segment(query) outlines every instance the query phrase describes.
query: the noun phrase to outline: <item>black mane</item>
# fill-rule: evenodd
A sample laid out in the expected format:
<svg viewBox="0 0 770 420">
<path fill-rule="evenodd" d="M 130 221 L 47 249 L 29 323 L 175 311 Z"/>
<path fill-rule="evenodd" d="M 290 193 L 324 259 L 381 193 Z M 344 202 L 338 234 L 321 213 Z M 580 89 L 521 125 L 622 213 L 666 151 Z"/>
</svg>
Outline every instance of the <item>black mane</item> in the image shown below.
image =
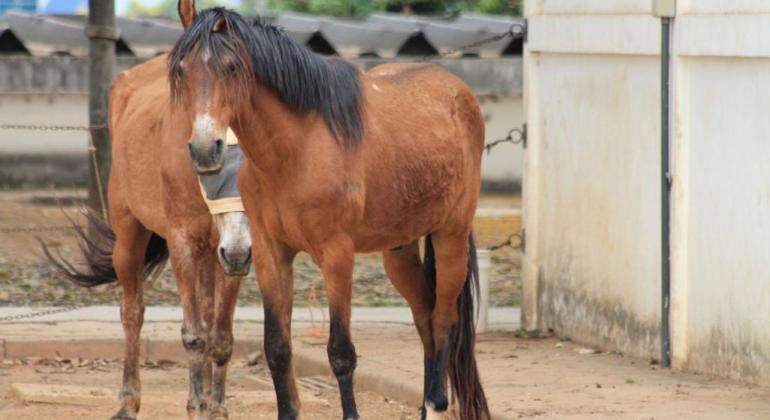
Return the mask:
<svg viewBox="0 0 770 420">
<path fill-rule="evenodd" d="M 281 29 L 259 20 L 249 23 L 236 12 L 222 8 L 213 8 L 200 11 L 197 17 L 176 43 L 169 56 L 169 78 L 172 96 L 177 97 L 181 76 L 181 63 L 188 54 L 208 51 L 210 55 L 209 66 L 216 76 L 223 80 L 235 73 L 248 71 L 293 109 L 300 112 L 319 112 L 335 138 L 343 138 L 352 143 L 360 142 L 364 132 L 361 107 L 363 96 L 358 69 L 352 64 L 337 58 L 324 58 L 292 40 Z M 227 55 L 237 58 L 225 63 Z"/>
</svg>

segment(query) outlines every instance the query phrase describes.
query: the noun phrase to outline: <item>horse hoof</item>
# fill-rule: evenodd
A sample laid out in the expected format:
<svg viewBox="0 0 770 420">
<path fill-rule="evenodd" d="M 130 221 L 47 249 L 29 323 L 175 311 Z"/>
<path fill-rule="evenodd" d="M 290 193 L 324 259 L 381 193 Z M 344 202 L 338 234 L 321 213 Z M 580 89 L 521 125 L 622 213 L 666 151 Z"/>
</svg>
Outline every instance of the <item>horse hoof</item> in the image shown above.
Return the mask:
<svg viewBox="0 0 770 420">
<path fill-rule="evenodd" d="M 223 406 L 219 406 L 215 407 L 212 407 L 209 412 L 209 419 L 212 420 L 227 420 L 229 419 L 229 415 L 227 409 Z"/>
<path fill-rule="evenodd" d="M 110 420 L 136 420 L 136 414 L 132 414 L 134 415 L 128 413 L 125 407 L 119 410 L 116 414 L 112 416 Z"/>
</svg>

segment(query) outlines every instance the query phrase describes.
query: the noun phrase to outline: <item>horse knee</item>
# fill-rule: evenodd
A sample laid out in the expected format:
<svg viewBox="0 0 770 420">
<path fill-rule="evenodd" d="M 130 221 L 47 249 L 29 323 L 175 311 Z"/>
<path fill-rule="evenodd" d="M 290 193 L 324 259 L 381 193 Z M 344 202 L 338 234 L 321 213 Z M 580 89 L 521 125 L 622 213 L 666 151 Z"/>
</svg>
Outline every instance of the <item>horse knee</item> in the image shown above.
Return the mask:
<svg viewBox="0 0 770 420">
<path fill-rule="evenodd" d="M 212 345 L 211 354 L 213 362 L 220 366 L 228 364 L 231 358 L 233 350 L 233 334 L 216 334 Z"/>
<path fill-rule="evenodd" d="M 205 352 L 206 348 L 206 339 L 204 335 L 199 333 L 187 331 L 184 327 L 182 330 L 182 339 L 183 345 L 188 352 L 197 355 L 201 355 Z"/>
<path fill-rule="evenodd" d="M 351 375 L 355 369 L 357 364 L 357 357 L 354 345 L 353 344 L 348 337 L 331 338 L 327 347 L 327 351 L 331 368 L 336 377 Z"/>
</svg>

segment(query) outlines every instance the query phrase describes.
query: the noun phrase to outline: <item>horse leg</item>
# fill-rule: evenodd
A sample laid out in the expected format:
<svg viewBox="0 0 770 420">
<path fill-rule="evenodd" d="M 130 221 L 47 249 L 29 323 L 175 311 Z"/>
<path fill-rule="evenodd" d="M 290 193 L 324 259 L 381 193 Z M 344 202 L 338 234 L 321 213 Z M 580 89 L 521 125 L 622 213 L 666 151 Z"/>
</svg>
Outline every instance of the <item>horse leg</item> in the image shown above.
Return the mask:
<svg viewBox="0 0 770 420">
<path fill-rule="evenodd" d="M 210 418 L 215 419 L 228 419 L 228 413 L 225 407 L 225 396 L 227 368 L 233 351 L 233 319 L 241 278 L 237 277 L 225 277 L 222 271 L 218 269 L 217 282 L 216 305 L 215 317 L 211 347 L 211 356 L 213 363 L 213 375 L 210 396 Z"/>
<path fill-rule="evenodd" d="M 196 296 L 199 309 L 204 322 L 205 332 L 207 338 L 203 361 L 201 366 L 202 372 L 202 386 L 205 397 L 205 407 L 208 411 L 211 394 L 212 374 L 211 345 L 214 332 L 215 306 L 216 292 L 218 273 L 221 271 L 214 247 L 210 251 L 205 253 L 199 264 L 200 273 Z M 196 396 L 191 393 L 188 398 L 193 400 Z"/>
<path fill-rule="evenodd" d="M 472 236 L 467 232 L 451 232 L 439 231 L 426 237 L 426 267 L 431 265 L 431 259 L 435 258 L 435 273 L 436 279 L 435 302 L 431 320 L 435 350 L 430 374 L 431 378 L 425 405 L 429 419 L 436 412 L 446 411 L 449 404 L 446 387 L 447 377 L 452 386 L 452 393 L 459 410 L 459 418 L 466 420 L 489 419 L 489 414 L 486 399 L 480 382 L 474 354 L 475 338 L 473 290 L 478 285 L 475 249 Z"/>
<path fill-rule="evenodd" d="M 292 263 L 296 252 L 279 243 L 271 242 L 258 237 L 259 233 L 252 228 L 254 243 L 253 258 L 257 280 L 263 297 L 265 319 L 264 326 L 264 349 L 267 362 L 270 369 L 276 394 L 279 420 L 290 420 L 299 418 L 300 403 L 293 368 L 291 340 L 291 319 L 293 299 L 293 280 Z"/>
<path fill-rule="evenodd" d="M 172 231 L 169 237 L 170 258 L 177 282 L 177 287 L 183 310 L 183 324 L 181 330 L 182 342 L 189 356 L 189 363 L 190 389 L 187 407 L 188 416 L 192 418 L 201 417 L 206 411 L 206 402 L 204 384 L 204 370 L 206 346 L 206 331 L 199 306 L 197 286 L 201 272 L 201 261 L 206 260 L 199 251 L 195 241 L 187 237 L 185 232 L 176 232 Z"/>
<path fill-rule="evenodd" d="M 426 416 L 424 404 L 428 393 L 431 368 L 434 352 L 431 318 L 434 305 L 434 286 L 427 281 L 424 266 L 419 254 L 419 246 L 417 240 L 411 244 L 383 252 L 383 264 L 386 272 L 396 290 L 404 297 L 411 309 L 415 325 L 423 345 L 424 355 L 424 397 L 422 411 L 422 419 Z"/>
<path fill-rule="evenodd" d="M 319 260 L 324 277 L 330 313 L 330 334 L 327 350 L 330 366 L 338 381 L 344 420 L 359 418 L 354 395 L 353 376 L 357 361 L 357 357 L 350 333 L 352 287 L 352 276 L 354 260 L 354 252 L 352 240 L 345 238 L 333 242 L 323 248 L 323 257 Z"/>
<path fill-rule="evenodd" d="M 120 401 L 120 407 L 112 419 L 135 419 L 140 407 L 140 396 L 141 390 L 139 366 L 140 334 L 143 323 L 144 308 L 143 291 L 143 273 L 145 252 L 151 234 L 132 216 L 117 211 L 113 216 L 113 228 L 116 234 L 116 241 L 113 252 L 113 264 L 122 289 L 121 300 L 121 317 L 125 338 L 125 349 L 122 388 L 119 395 Z"/>
</svg>

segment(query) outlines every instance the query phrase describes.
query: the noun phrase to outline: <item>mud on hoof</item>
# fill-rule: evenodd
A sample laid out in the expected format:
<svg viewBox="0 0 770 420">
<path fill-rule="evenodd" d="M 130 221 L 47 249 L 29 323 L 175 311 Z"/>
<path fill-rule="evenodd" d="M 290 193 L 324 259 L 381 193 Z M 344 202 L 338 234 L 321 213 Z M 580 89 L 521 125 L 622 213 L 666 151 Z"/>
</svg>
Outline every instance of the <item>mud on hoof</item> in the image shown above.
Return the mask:
<svg viewBox="0 0 770 420">
<path fill-rule="evenodd" d="M 110 420 L 137 420 L 137 419 L 136 415 L 131 415 L 127 413 L 125 409 L 120 409 L 117 413 L 110 418 Z"/>
<path fill-rule="evenodd" d="M 192 401 L 188 401 L 186 408 L 188 419 L 193 420 L 209 420 L 209 412 L 207 404 L 204 402 L 199 403 Z"/>
<path fill-rule="evenodd" d="M 210 408 L 209 413 L 209 420 L 229 420 L 229 415 L 226 407 L 219 405 L 221 406 L 214 406 Z"/>
</svg>

